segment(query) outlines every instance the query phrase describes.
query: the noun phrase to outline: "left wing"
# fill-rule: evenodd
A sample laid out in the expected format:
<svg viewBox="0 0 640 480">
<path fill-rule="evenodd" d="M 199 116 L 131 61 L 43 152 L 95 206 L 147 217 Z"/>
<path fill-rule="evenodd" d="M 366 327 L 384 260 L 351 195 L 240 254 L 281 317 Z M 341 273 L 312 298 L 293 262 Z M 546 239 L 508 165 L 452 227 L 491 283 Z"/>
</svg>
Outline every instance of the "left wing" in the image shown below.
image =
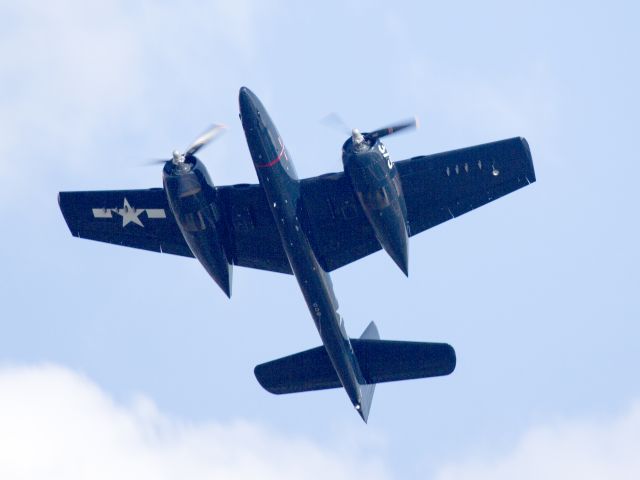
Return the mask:
<svg viewBox="0 0 640 480">
<path fill-rule="evenodd" d="M 193 256 L 173 216 L 162 188 L 144 190 L 128 190 L 63 192 L 59 193 L 59 204 L 70 231 L 74 236 L 124 246 L 189 257 Z M 216 187 L 217 198 L 224 216 L 227 220 L 227 237 L 223 242 L 228 246 L 230 258 L 234 265 L 291 274 L 291 268 L 284 252 L 279 234 L 262 188 L 256 184 Z"/>
<path fill-rule="evenodd" d="M 163 188 L 155 188 L 144 190 L 88 191 L 78 192 L 59 192 L 59 204 L 69 229 L 74 236 L 113 244 L 189 257 L 193 256 L 181 233 L 169 208 Z"/>
<path fill-rule="evenodd" d="M 241 184 L 237 185 L 216 187 L 218 202 L 227 221 L 229 255 L 235 265 L 283 273 L 292 274 L 291 268 L 283 248 L 281 239 L 268 204 L 263 188 L 258 184 Z"/>
</svg>

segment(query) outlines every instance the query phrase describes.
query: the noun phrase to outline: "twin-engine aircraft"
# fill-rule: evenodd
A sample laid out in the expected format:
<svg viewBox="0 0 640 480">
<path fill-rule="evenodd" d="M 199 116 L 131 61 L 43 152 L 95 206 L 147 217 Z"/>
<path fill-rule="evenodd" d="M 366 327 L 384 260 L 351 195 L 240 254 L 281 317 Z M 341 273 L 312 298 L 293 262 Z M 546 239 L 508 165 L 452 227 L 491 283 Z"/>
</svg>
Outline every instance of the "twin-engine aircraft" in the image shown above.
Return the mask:
<svg viewBox="0 0 640 480">
<path fill-rule="evenodd" d="M 254 369 L 258 382 L 269 392 L 280 394 L 343 387 L 360 416 L 366 423 L 376 383 L 446 375 L 455 370 L 455 351 L 448 344 L 380 340 L 376 326 L 372 321 L 359 339 L 348 337 L 328 273 L 383 248 L 403 272 L 408 274 L 408 238 L 536 181 L 529 146 L 524 138 L 515 138 L 452 151 L 393 162 L 381 138 L 400 130 L 415 126 L 413 121 L 365 133 L 354 129 L 342 148 L 343 171 L 300 180 L 284 143 L 261 101 L 247 88 L 242 87 L 239 94 L 240 116 L 259 183 L 215 187 L 196 152 L 220 133 L 217 126 L 200 137 L 183 153 L 174 150 L 172 159 L 164 161 L 162 189 L 59 193 L 59 205 L 73 236 L 143 249 L 196 258 L 229 298 L 234 265 L 295 275 L 322 341 L 322 346 L 259 365 Z"/>
</svg>

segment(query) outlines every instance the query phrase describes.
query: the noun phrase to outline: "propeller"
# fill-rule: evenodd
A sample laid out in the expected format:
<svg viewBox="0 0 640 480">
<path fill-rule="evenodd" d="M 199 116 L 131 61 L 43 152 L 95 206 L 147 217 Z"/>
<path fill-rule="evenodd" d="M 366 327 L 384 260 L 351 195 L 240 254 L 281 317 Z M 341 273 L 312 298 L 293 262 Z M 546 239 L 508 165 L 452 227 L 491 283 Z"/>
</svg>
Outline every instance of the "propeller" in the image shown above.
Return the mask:
<svg viewBox="0 0 640 480">
<path fill-rule="evenodd" d="M 321 123 L 342 133 L 349 135 L 351 134 L 351 129 L 341 117 L 337 113 L 333 112 L 328 114 L 328 115 L 321 119 Z"/>
<path fill-rule="evenodd" d="M 187 148 L 184 154 L 177 150 L 172 151 L 172 159 L 153 159 L 146 163 L 148 165 L 154 165 L 163 164 L 170 160 L 176 165 L 184 164 L 186 159 L 194 155 L 201 149 L 220 136 L 225 130 L 227 126 L 220 124 L 213 124 L 193 141 Z"/>
<path fill-rule="evenodd" d="M 355 144 L 361 144 L 366 140 L 374 141 L 378 139 L 398 132 L 410 128 L 418 128 L 419 124 L 417 117 L 407 120 L 382 128 L 369 132 L 363 133 L 356 129 L 351 129 L 337 113 L 333 112 L 323 118 L 321 122 L 325 125 L 347 134 L 351 136 Z"/>
<path fill-rule="evenodd" d="M 415 116 L 413 119 L 405 121 L 383 128 L 376 130 L 372 132 L 362 133 L 356 128 L 352 129 L 351 136 L 353 147 L 357 152 L 367 148 L 376 142 L 380 138 L 390 135 L 409 128 L 417 128 L 418 124 L 417 118 Z"/>
<path fill-rule="evenodd" d="M 202 148 L 222 134 L 226 128 L 226 126 L 221 124 L 214 124 L 193 141 L 191 145 L 188 147 L 184 156 L 187 157 L 194 155 Z"/>
<path fill-rule="evenodd" d="M 390 135 L 409 128 L 418 128 L 419 124 L 417 117 L 412 118 L 414 119 L 404 121 L 399 123 L 364 134 L 366 136 L 374 140 L 386 136 Z"/>
</svg>

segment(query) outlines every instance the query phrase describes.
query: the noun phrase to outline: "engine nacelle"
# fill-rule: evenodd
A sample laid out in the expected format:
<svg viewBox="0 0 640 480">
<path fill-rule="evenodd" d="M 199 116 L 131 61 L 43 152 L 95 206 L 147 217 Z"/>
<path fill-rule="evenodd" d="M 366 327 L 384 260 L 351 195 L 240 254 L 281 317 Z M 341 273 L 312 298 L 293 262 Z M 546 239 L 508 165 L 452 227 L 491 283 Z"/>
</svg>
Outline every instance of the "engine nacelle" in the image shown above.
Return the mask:
<svg viewBox="0 0 640 480">
<path fill-rule="evenodd" d="M 231 297 L 232 267 L 225 245 L 226 232 L 224 220 L 216 201 L 216 191 L 205 167 L 195 156 L 189 156 L 181 163 L 167 162 L 163 170 L 163 184 L 169 205 L 186 242 L 194 255 L 227 296 Z"/>
<path fill-rule="evenodd" d="M 377 139 L 371 139 L 357 132 L 344 143 L 343 150 L 343 161 L 344 169 L 351 182 L 354 191 L 365 214 L 371 225 L 380 244 L 404 273 L 408 276 L 408 236 L 406 208 L 399 175 L 390 158 L 385 146 Z"/>
</svg>

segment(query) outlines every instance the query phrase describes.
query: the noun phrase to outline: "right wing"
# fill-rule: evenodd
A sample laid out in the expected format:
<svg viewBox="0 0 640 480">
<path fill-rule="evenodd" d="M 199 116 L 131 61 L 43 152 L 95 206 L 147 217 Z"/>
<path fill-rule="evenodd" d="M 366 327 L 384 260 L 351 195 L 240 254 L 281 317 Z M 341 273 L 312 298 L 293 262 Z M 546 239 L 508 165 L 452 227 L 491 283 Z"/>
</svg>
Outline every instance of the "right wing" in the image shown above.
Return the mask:
<svg viewBox="0 0 640 480">
<path fill-rule="evenodd" d="M 535 174 L 528 144 L 522 137 L 495 142 L 396 162 L 406 204 L 410 237 L 429 228 L 463 214 L 535 181 Z M 345 174 L 340 172 L 302 180 L 301 185 L 305 213 L 304 224 L 317 258 L 326 271 L 331 271 L 382 249 L 354 193 L 349 180 Z"/>
<path fill-rule="evenodd" d="M 381 246 L 354 193 L 349 179 L 343 172 L 339 172 L 301 180 L 301 191 L 304 215 L 302 222 L 319 263 L 325 271 L 332 271 L 381 249 Z"/>
<path fill-rule="evenodd" d="M 401 182 L 406 204 L 411 236 L 477 208 L 518 189 L 533 183 L 536 179 L 529 147 L 525 138 L 516 138 L 425 156 L 416 157 L 395 163 L 401 178 Z"/>
</svg>

